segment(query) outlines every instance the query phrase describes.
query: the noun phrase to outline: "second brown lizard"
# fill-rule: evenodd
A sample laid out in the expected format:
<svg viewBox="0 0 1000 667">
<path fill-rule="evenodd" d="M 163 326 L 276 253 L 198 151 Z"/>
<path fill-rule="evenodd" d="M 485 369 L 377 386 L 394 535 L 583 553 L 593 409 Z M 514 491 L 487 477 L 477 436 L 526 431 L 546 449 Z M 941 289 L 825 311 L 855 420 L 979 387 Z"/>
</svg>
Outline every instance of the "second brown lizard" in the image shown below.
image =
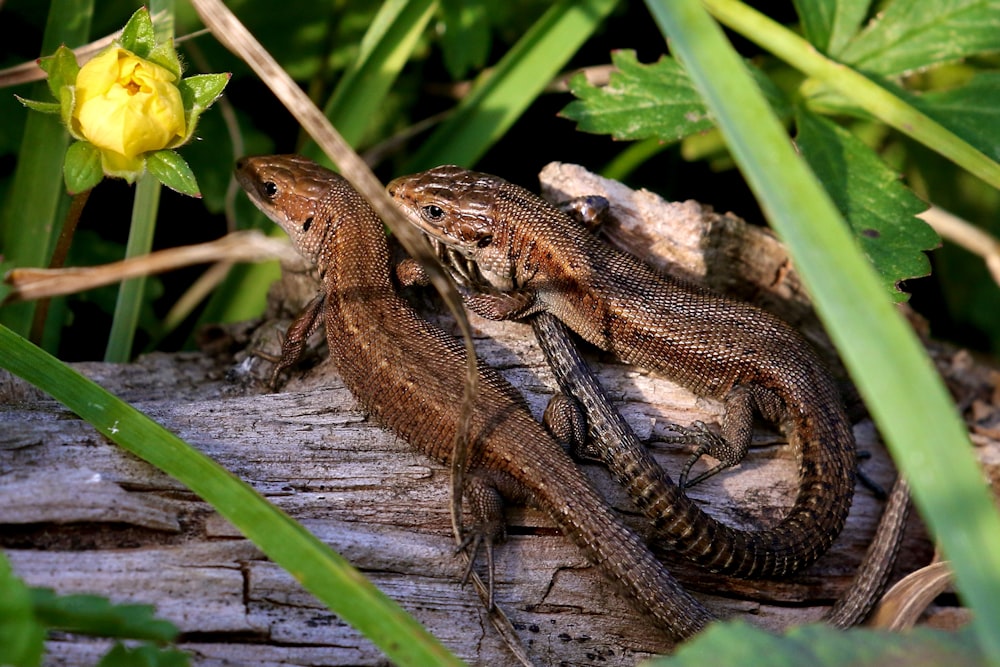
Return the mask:
<svg viewBox="0 0 1000 667">
<path fill-rule="evenodd" d="M 631 363 L 661 372 L 700 395 L 723 400 L 726 408 L 719 436 L 699 424 L 681 431 L 726 466 L 738 463 L 748 450 L 754 413 L 783 426 L 800 454 L 800 489 L 792 509 L 778 525 L 763 531 L 739 531 L 709 517 L 663 474 L 656 478 L 637 477 L 629 462 L 609 461 L 632 478 L 626 481 L 640 505 L 653 520 L 657 536 L 667 545 L 713 571 L 748 577 L 787 575 L 815 561 L 841 532 L 853 498 L 856 460 L 854 438 L 835 385 L 807 343 L 786 323 L 758 308 L 655 273 L 642 262 L 603 243 L 568 215 L 526 190 L 497 177 L 447 165 L 395 180 L 388 189 L 414 222 L 434 239 L 467 258 L 495 293 L 476 295 L 466 302 L 481 315 L 495 319 L 517 319 L 542 311 L 552 313 L 585 339 Z"/>
</svg>

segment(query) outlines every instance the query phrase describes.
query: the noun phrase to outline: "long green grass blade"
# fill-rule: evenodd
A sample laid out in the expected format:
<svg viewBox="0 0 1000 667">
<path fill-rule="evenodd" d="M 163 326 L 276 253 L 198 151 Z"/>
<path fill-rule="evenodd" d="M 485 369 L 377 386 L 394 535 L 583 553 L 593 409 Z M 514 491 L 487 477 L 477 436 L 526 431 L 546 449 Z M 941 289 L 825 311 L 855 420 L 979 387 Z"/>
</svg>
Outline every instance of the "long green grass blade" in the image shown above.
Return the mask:
<svg viewBox="0 0 1000 667">
<path fill-rule="evenodd" d="M 393 83 L 407 62 L 438 5 L 437 0 L 386 0 L 362 40 L 357 58 L 345 72 L 324 109 L 325 114 L 349 144 L 357 146 L 374 117 L 373 110 L 381 107 Z M 311 143 L 312 158 L 320 158 L 323 154 Z"/>
<path fill-rule="evenodd" d="M 271 559 L 289 572 L 312 594 L 379 646 L 391 660 L 401 665 L 461 665 L 459 661 L 398 605 L 382 593 L 344 559 L 283 512 L 269 503 L 253 489 L 206 456 L 129 405 L 8 329 L 0 325 L 0 366 L 45 391 L 92 425 L 104 436 L 180 481 L 205 500 L 249 538 Z"/>
<path fill-rule="evenodd" d="M 414 172 L 441 164 L 471 165 L 499 139 L 539 94 L 613 9 L 618 0 L 563 0 L 554 4 L 505 55 L 492 71 L 477 83 L 448 120 L 440 126 L 407 163 L 403 171 Z"/>
<path fill-rule="evenodd" d="M 63 187 L 62 162 L 68 143 L 68 135 L 55 115 L 28 113 L 12 186 L 0 211 L 0 245 L 6 262 L 19 267 L 47 267 L 61 227 L 61 217 L 68 207 L 69 200 Z M 40 55 L 53 54 L 60 44 L 78 46 L 87 42 L 93 10 L 93 0 L 52 0 Z M 29 332 L 35 309 L 33 301 L 0 308 L 0 322 L 25 335 Z M 52 97 L 45 82 L 38 82 L 26 97 L 48 102 Z"/>
<path fill-rule="evenodd" d="M 959 592 L 975 613 L 979 640 L 987 654 L 1000 663 L 1000 599 L 997 574 L 1000 570 L 1000 520 L 974 458 L 966 431 L 946 390 L 911 329 L 887 301 L 871 266 L 863 258 L 828 195 L 800 158 L 734 49 L 698 0 L 647 0 L 647 4 L 678 57 L 682 59 L 713 113 L 735 159 L 769 219 L 788 246 L 821 316 L 901 469 L 911 480 L 915 501 L 954 566 Z"/>
</svg>

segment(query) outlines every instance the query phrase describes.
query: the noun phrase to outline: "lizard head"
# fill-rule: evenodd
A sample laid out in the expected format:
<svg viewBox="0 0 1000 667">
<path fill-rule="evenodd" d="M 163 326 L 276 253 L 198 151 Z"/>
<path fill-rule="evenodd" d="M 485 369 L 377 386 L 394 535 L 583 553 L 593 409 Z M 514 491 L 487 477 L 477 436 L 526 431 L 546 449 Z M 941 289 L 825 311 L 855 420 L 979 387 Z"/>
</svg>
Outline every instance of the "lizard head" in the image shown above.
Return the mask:
<svg viewBox="0 0 1000 667">
<path fill-rule="evenodd" d="M 342 177 L 304 157 L 296 155 L 268 155 L 240 158 L 236 165 L 236 178 L 252 202 L 269 218 L 281 227 L 290 237 L 297 251 L 308 260 L 315 263 L 319 261 L 333 231 L 338 214 L 356 194 Z"/>
<path fill-rule="evenodd" d="M 435 243 L 457 252 L 473 262 L 482 278 L 496 289 L 507 290 L 516 288 L 520 281 L 515 240 L 501 210 L 497 206 L 500 185 L 512 187 L 509 183 L 489 174 L 471 171 L 454 165 L 444 165 L 416 174 L 400 177 L 389 183 L 387 191 L 406 214 L 409 221 L 420 229 Z"/>
</svg>

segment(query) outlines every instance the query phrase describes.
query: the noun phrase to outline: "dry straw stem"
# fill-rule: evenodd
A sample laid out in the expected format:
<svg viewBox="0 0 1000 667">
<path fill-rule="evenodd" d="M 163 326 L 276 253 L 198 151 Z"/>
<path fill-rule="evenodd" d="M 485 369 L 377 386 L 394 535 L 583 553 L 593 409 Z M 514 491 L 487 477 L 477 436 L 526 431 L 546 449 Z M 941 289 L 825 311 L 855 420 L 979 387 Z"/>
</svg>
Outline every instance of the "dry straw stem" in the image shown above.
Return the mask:
<svg viewBox="0 0 1000 667">
<path fill-rule="evenodd" d="M 231 233 L 214 241 L 168 249 L 137 257 L 99 266 L 52 269 L 25 268 L 13 269 L 5 275 L 4 282 L 13 288 L 4 303 L 54 297 L 83 291 L 133 278 L 155 274 L 195 264 L 222 262 L 256 262 L 274 259 L 295 260 L 298 256 L 285 239 L 270 238 L 258 231 L 251 230 Z"/>
<path fill-rule="evenodd" d="M 994 281 L 1000 286 L 1000 241 L 967 221 L 937 206 L 931 206 L 928 210 L 917 216 L 924 220 L 939 234 L 947 240 L 951 241 L 973 253 L 982 257 Z"/>
</svg>

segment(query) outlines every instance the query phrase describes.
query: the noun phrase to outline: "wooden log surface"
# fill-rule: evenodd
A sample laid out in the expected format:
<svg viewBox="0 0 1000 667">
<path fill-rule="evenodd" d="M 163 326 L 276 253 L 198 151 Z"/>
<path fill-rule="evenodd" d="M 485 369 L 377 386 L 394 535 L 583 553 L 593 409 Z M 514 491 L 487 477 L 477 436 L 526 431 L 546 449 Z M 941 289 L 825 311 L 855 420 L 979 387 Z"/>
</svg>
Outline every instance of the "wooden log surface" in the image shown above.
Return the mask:
<svg viewBox="0 0 1000 667">
<path fill-rule="evenodd" d="M 32 585 L 53 587 L 60 593 L 93 592 L 120 602 L 149 602 L 183 631 L 180 647 L 192 654 L 195 665 L 383 665 L 386 659 L 366 640 L 321 605 L 182 485 L 113 445 L 58 404 L 11 376 L 0 375 L 0 542 L 18 574 Z M 459 585 L 462 564 L 454 557 L 448 514 L 448 472 L 366 418 L 328 362 L 294 375 L 279 393 L 266 393 L 259 382 L 271 365 L 240 350 L 234 357 L 219 351 L 248 346 L 273 351 L 282 309 L 275 305 L 272 319 L 258 327 L 229 327 L 208 353 L 152 354 L 126 365 L 79 363 L 77 368 L 231 470 L 348 558 L 462 658 L 475 665 L 512 664 L 512 657 L 489 622 L 473 589 Z M 595 571 L 540 510 L 514 507 L 508 512 L 510 540 L 497 548 L 497 597 L 536 664 L 630 665 L 672 647 L 661 631 Z M 860 485 L 846 528 L 831 550 L 809 569 L 788 579 L 746 582 L 702 573 L 682 563 L 671 563 L 672 570 L 714 613 L 774 629 L 819 618 L 847 585 L 872 535 L 882 504 Z M 793 501 L 798 465 L 781 437 L 762 424 L 745 464 L 690 491 L 712 514 L 745 528 L 764 527 L 777 520 Z M 657 458 L 674 477 L 690 450 L 656 444 L 672 422 L 718 421 L 720 405 L 691 395 L 665 379 L 590 352 L 603 383 L 640 436 L 651 441 Z M 996 481 L 999 437 L 997 373 L 961 352 L 932 344 L 930 349 L 967 419 L 989 480 Z M 475 320 L 478 352 L 524 392 L 539 416 L 555 385 L 526 325 Z M 50 641 L 46 665 L 92 665 L 107 645 L 102 641 L 59 635 Z M 854 426 L 860 447 L 872 456 L 861 464 L 866 473 L 887 488 L 895 472 L 870 420 L 863 418 Z M 911 520 L 895 576 L 913 571 L 929 563 L 934 550 L 917 518 Z M 603 495 L 642 534 L 645 522 L 601 467 L 582 465 Z M 275 291 L 286 310 L 309 294 L 308 279 L 291 274 Z M 946 601 L 929 612 L 924 622 L 949 626 L 965 615 Z M 428 315 L 453 332 L 447 316 Z"/>
</svg>

